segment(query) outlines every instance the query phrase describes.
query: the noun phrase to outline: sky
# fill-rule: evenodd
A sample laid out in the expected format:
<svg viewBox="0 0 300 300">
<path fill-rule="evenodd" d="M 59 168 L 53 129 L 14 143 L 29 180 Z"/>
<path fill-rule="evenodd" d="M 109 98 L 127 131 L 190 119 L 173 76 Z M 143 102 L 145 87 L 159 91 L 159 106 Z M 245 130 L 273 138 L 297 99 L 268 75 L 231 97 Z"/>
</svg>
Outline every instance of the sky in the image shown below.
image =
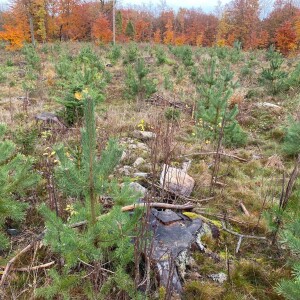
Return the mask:
<svg viewBox="0 0 300 300">
<path fill-rule="evenodd" d="M 135 5 L 139 5 L 144 3 L 147 4 L 151 3 L 154 5 L 159 5 L 165 1 L 167 6 L 176 10 L 180 7 L 187 8 L 197 8 L 201 7 L 205 12 L 210 12 L 214 10 L 218 3 L 218 0 L 185 0 L 186 1 L 180 0 L 149 0 L 151 1 L 143 0 L 121 0 L 121 2 L 124 6 L 127 4 Z M 221 0 L 222 4 L 224 4 L 230 2 L 230 0 Z"/>
<path fill-rule="evenodd" d="M 165 1 L 168 7 L 172 8 L 176 10 L 180 7 L 186 8 L 190 8 L 192 7 L 197 8 L 201 7 L 205 12 L 212 12 L 218 3 L 218 0 L 184 0 L 186 1 L 180 0 L 123 0 L 119 1 L 117 0 L 117 2 L 121 2 L 123 7 L 127 5 L 125 4 L 136 5 L 147 4 L 151 3 L 155 6 L 160 4 Z M 0 4 L 7 4 L 9 0 L 0 0 Z M 222 4 L 224 4 L 230 2 L 230 0 L 221 0 Z"/>
</svg>

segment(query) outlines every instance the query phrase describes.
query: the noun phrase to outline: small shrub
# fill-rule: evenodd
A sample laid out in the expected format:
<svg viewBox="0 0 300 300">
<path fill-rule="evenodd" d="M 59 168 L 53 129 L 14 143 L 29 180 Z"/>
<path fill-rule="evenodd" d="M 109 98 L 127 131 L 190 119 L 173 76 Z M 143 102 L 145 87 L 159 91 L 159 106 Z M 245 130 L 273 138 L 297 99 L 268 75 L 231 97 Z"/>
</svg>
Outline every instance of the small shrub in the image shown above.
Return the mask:
<svg viewBox="0 0 300 300">
<path fill-rule="evenodd" d="M 139 99 L 143 99 L 143 97 L 148 97 L 154 93 L 156 92 L 157 88 L 156 89 L 157 84 L 156 84 L 155 80 L 148 79 L 147 76 L 148 75 L 150 70 L 145 66 L 145 63 L 143 59 L 138 59 L 134 69 L 132 66 L 128 66 L 126 72 L 126 77 L 125 81 L 126 83 L 127 89 L 126 93 L 129 98 L 133 98 L 134 96 L 138 96 Z"/>
<path fill-rule="evenodd" d="M 180 66 L 176 71 L 176 82 L 177 84 L 181 83 L 185 76 L 185 70 L 183 66 Z"/>
<path fill-rule="evenodd" d="M 181 59 L 184 65 L 185 66 L 187 67 L 195 65 L 194 64 L 193 57 L 193 53 L 190 47 L 188 46 L 181 46 L 179 47 L 175 47 L 171 48 L 171 52 L 177 57 Z"/>
<path fill-rule="evenodd" d="M 233 95 L 233 89 L 238 85 L 232 81 L 233 79 L 234 73 L 227 68 L 222 69 L 217 73 L 217 67 L 216 60 L 212 59 L 206 67 L 205 72 L 202 76 L 202 84 L 198 87 L 201 97 L 197 103 L 198 105 L 197 113 L 198 129 L 199 134 L 206 140 L 216 140 L 220 137 L 223 121 L 224 123 L 224 141 L 226 146 L 240 146 L 246 144 L 247 136 L 238 123 L 236 117 L 238 113 L 238 108 L 236 104 L 232 109 L 229 104 L 230 97 Z"/>
<path fill-rule="evenodd" d="M 22 198 L 27 190 L 36 185 L 40 177 L 32 171 L 33 159 L 20 154 L 16 150 L 16 145 L 11 141 L 4 138 L 6 131 L 6 127 L 2 124 L 0 124 L 0 172 L 1 176 L 0 193 L 0 250 L 4 249 L 10 244 L 3 230 L 5 223 L 8 219 L 15 221 L 23 221 L 25 214 L 25 209 L 29 206 L 25 202 L 16 200 Z"/>
<path fill-rule="evenodd" d="M 13 67 L 14 66 L 14 62 L 9 58 L 8 60 L 7 58 L 6 65 L 8 67 Z"/>
<path fill-rule="evenodd" d="M 157 47 L 155 52 L 157 60 L 157 63 L 158 65 L 162 65 L 166 63 L 167 61 L 166 51 L 161 47 Z"/>
<path fill-rule="evenodd" d="M 76 59 L 80 66 L 83 64 L 90 67 L 91 68 L 95 68 L 99 71 L 103 71 L 105 68 L 104 64 L 102 63 L 100 59 L 90 46 L 86 46 L 82 48 L 79 54 Z"/>
<path fill-rule="evenodd" d="M 55 64 L 55 70 L 59 78 L 67 80 L 68 79 L 72 76 L 71 73 L 72 67 L 72 63 L 68 58 L 67 56 L 61 56 L 57 64 Z"/>
<path fill-rule="evenodd" d="M 0 67 L 0 83 L 4 83 L 6 80 L 7 79 L 5 70 L 4 69 Z"/>
<path fill-rule="evenodd" d="M 121 46 L 119 45 L 113 45 L 111 51 L 109 55 L 110 60 L 114 63 L 116 63 L 119 59 L 121 56 Z"/>
<path fill-rule="evenodd" d="M 37 128 L 29 126 L 27 127 L 18 127 L 13 134 L 14 135 L 14 139 L 16 144 L 22 153 L 26 155 L 31 154 L 34 152 L 38 137 L 38 132 Z"/>
<path fill-rule="evenodd" d="M 165 73 L 164 76 L 164 88 L 167 90 L 173 90 L 173 82 L 171 81 L 169 73 Z"/>
<path fill-rule="evenodd" d="M 175 108 L 167 108 L 165 112 L 165 118 L 169 121 L 179 121 L 181 113 L 181 111 Z"/>
<path fill-rule="evenodd" d="M 25 56 L 26 61 L 28 66 L 34 70 L 39 71 L 41 68 L 41 61 L 39 56 L 36 50 L 31 44 L 27 44 L 27 45 L 23 47 L 22 52 Z"/>
<path fill-rule="evenodd" d="M 295 155 L 300 154 L 300 122 L 296 121 L 291 118 L 289 118 L 289 125 L 286 129 L 286 132 L 283 145 L 283 151 L 288 155 Z"/>
<path fill-rule="evenodd" d="M 124 60 L 124 64 L 127 64 L 132 63 L 136 61 L 138 57 L 138 48 L 136 43 L 130 43 L 127 49 L 126 50 Z"/>
<path fill-rule="evenodd" d="M 262 73 L 260 78 L 261 82 L 266 83 L 268 88 L 273 95 L 275 95 L 285 90 L 287 86 L 286 87 L 285 81 L 288 74 L 280 69 L 283 63 L 283 59 L 282 55 L 278 52 L 273 52 L 271 58 L 270 63 L 270 67 L 266 69 L 263 69 Z"/>
</svg>

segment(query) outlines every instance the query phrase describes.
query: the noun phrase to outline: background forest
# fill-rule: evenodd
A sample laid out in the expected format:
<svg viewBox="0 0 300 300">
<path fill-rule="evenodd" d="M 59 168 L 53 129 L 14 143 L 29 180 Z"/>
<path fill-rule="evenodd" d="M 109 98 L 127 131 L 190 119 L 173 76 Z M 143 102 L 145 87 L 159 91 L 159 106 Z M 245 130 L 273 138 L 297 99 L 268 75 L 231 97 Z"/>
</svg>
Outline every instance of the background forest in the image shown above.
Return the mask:
<svg viewBox="0 0 300 300">
<path fill-rule="evenodd" d="M 234 0 L 224 6 L 220 3 L 213 13 L 205 13 L 200 9 L 189 9 L 181 8 L 177 12 L 164 5 L 156 7 L 138 6 L 134 8 L 124 8 L 116 10 L 116 39 L 119 43 L 129 41 L 163 43 L 167 45 L 181 45 L 186 44 L 196 46 L 233 46 L 235 41 L 240 41 L 244 50 L 268 48 L 273 43 L 284 55 L 297 49 L 300 38 L 300 15 L 298 3 L 292 0 L 276 0 L 273 4 L 268 1 L 250 0 Z M 94 41 L 99 44 L 112 41 L 113 1 L 81 1 L 77 0 L 63 1 L 39 0 L 13 0 L 6 11 L 0 13 L 0 38 L 10 42 L 8 49 L 19 49 L 24 42 L 34 38 L 40 42 L 63 40 Z"/>
</svg>

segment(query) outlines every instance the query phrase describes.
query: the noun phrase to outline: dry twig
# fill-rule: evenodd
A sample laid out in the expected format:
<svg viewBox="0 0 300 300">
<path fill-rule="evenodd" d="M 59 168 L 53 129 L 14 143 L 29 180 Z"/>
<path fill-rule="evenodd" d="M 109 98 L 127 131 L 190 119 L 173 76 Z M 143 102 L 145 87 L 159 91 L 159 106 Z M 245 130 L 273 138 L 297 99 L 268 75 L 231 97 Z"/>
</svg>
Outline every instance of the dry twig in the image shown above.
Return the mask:
<svg viewBox="0 0 300 300">
<path fill-rule="evenodd" d="M 53 262 L 52 260 L 51 262 L 36 266 L 30 267 L 31 266 L 19 268 L 11 268 L 12 271 L 23 272 L 36 271 L 34 270 L 44 269 L 49 267 L 55 264 L 54 260 Z M 1 266 L 0 265 L 0 269 L 4 269 L 7 267 Z"/>
<path fill-rule="evenodd" d="M 246 235 L 238 233 L 227 228 L 224 222 L 222 220 L 222 229 L 227 232 L 238 237 L 239 239 L 236 247 L 236 251 L 234 252 L 238 253 L 242 242 L 242 239 L 245 238 L 261 240 L 267 240 L 267 238 L 265 237 L 256 236 L 252 235 Z"/>
<path fill-rule="evenodd" d="M 164 203 L 157 203 L 153 202 L 155 203 L 138 203 L 122 207 L 122 211 L 129 211 L 139 207 L 147 207 L 160 208 L 167 209 L 182 210 L 186 210 L 193 209 L 194 207 L 194 205 L 190 203 L 189 202 L 183 205 L 179 205 Z"/>
<path fill-rule="evenodd" d="M 242 162 L 247 162 L 247 160 L 243 158 L 239 157 L 235 155 L 230 154 L 222 152 L 218 152 L 213 151 L 209 152 L 198 152 L 184 155 L 181 157 L 197 156 L 214 155 L 219 155 L 228 157 L 238 160 Z"/>
</svg>

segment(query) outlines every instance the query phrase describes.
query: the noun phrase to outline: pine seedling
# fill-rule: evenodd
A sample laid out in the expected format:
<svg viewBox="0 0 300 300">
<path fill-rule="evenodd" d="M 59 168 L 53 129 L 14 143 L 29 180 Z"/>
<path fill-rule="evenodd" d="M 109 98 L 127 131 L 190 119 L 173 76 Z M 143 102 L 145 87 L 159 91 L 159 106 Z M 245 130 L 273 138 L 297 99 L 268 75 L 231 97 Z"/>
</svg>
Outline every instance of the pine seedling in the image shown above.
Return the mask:
<svg viewBox="0 0 300 300">
<path fill-rule="evenodd" d="M 141 215 L 139 210 L 135 211 L 133 215 L 126 214 L 121 211 L 121 206 L 135 202 L 139 196 L 130 190 L 128 184 L 121 190 L 116 182 L 111 182 L 108 177 L 118 163 L 122 152 L 115 141 L 111 140 L 101 154 L 99 160 L 96 150 L 96 134 L 94 110 L 94 100 L 90 94 L 84 94 L 84 127 L 82 131 L 82 155 L 80 163 L 67 153 L 63 146 L 56 147 L 56 151 L 59 161 L 59 165 L 56 171 L 55 176 L 59 188 L 65 195 L 74 197 L 78 200 L 68 206 L 68 210 L 70 215 L 66 223 L 43 204 L 40 210 L 46 221 L 46 228 L 45 243 L 49 245 L 54 252 L 62 256 L 65 262 L 64 270 L 61 276 L 68 277 L 71 271 L 70 282 L 66 277 L 65 289 L 61 288 L 57 279 L 58 273 L 50 273 L 54 284 L 43 287 L 38 291 L 38 295 L 42 291 L 46 294 L 59 296 L 68 294 L 76 286 L 83 285 L 83 275 L 81 271 L 79 276 L 75 276 L 74 267 L 79 271 L 81 262 L 91 264 L 98 262 L 109 262 L 112 273 L 104 285 L 107 288 L 100 292 L 101 297 L 113 288 L 126 291 L 130 295 L 137 294 L 133 288 L 132 281 L 126 272 L 128 264 L 132 264 L 134 260 L 133 254 L 134 250 L 131 236 Z M 116 204 L 108 213 L 101 215 L 101 209 L 99 201 L 101 195 L 110 195 Z M 87 221 L 87 225 L 80 231 L 72 227 L 73 223 Z M 123 281 L 119 281 L 119 274 L 123 274 Z"/>
<path fill-rule="evenodd" d="M 138 59 L 136 63 L 135 68 L 132 68 L 132 66 L 128 66 L 126 76 L 127 95 L 131 98 L 137 95 L 137 99 L 143 99 L 144 96 L 148 97 L 152 94 L 156 92 L 156 84 L 154 80 L 151 80 L 147 78 L 147 74 L 148 75 L 150 71 L 145 65 L 145 63 L 143 59 Z"/>
<path fill-rule="evenodd" d="M 56 101 L 64 106 L 63 110 L 60 113 L 64 119 L 68 126 L 72 126 L 73 124 L 82 120 L 84 109 L 84 93 L 88 91 L 93 94 L 94 98 L 97 104 L 102 101 L 104 97 L 102 92 L 101 92 L 106 84 L 106 81 L 102 75 L 102 73 L 99 73 L 97 68 L 84 65 L 82 65 L 82 69 L 76 72 L 73 76 L 73 81 L 69 85 L 67 90 L 63 98 L 57 98 Z"/>
<path fill-rule="evenodd" d="M 299 257 L 300 251 L 300 217 L 298 214 L 297 217 L 289 218 L 290 222 L 286 225 L 284 230 L 281 233 L 281 240 L 291 251 L 295 258 Z M 276 288 L 277 292 L 285 298 L 291 300 L 295 300 L 300 298 L 300 263 L 298 259 L 293 263 L 292 269 L 293 267 L 293 279 L 283 280 L 278 284 Z"/>
<path fill-rule="evenodd" d="M 155 50 L 156 57 L 157 59 L 157 63 L 158 65 L 162 65 L 166 63 L 167 63 L 168 60 L 166 55 L 166 51 L 161 47 L 157 47 Z"/>
<path fill-rule="evenodd" d="M 300 122 L 289 118 L 289 126 L 287 127 L 283 145 L 283 150 L 286 154 L 295 156 L 298 155 L 293 172 L 287 185 L 285 193 L 282 193 L 283 202 L 280 198 L 280 202 L 279 207 L 273 208 L 273 214 L 268 214 L 267 216 L 269 220 L 270 228 L 274 233 L 274 242 L 277 234 L 278 230 L 280 233 L 281 242 L 285 244 L 290 250 L 295 259 L 292 265 L 293 273 L 293 277 L 294 278 L 280 281 L 276 288 L 277 292 L 286 299 L 297 300 L 300 296 L 300 264 L 299 260 L 300 248 L 300 220 L 298 200 L 300 195 L 299 187 L 294 193 L 294 199 L 290 199 L 291 195 L 285 196 L 290 192 L 291 192 L 298 175 L 300 148 Z M 280 231 L 280 225 L 283 225 L 283 229 Z"/>
<path fill-rule="evenodd" d="M 296 121 L 291 118 L 289 118 L 289 125 L 286 129 L 286 134 L 284 140 L 283 147 L 283 151 L 288 155 L 295 155 L 300 154 L 300 122 Z"/>
<path fill-rule="evenodd" d="M 282 55 L 278 52 L 274 52 L 271 57 L 270 61 L 270 65 L 269 68 L 264 68 L 261 74 L 261 82 L 266 83 L 269 90 L 273 95 L 275 95 L 284 90 L 285 86 L 285 82 L 287 75 L 287 73 L 281 70 L 281 67 L 283 63 L 283 59 Z"/>
<path fill-rule="evenodd" d="M 111 51 L 109 55 L 110 60 L 115 64 L 119 59 L 121 56 L 121 49 L 122 49 L 120 45 L 113 45 L 111 49 Z"/>
<path fill-rule="evenodd" d="M 138 51 L 138 47 L 137 47 L 136 43 L 130 43 L 126 50 L 124 59 L 123 63 L 126 64 L 132 63 L 135 62 L 139 55 Z"/>
<path fill-rule="evenodd" d="M 228 69 L 223 69 L 217 75 L 216 68 L 216 62 L 213 58 L 208 64 L 202 79 L 202 83 L 198 88 L 201 98 L 198 102 L 198 106 L 197 117 L 200 130 L 206 140 L 217 140 L 219 136 L 222 125 L 224 125 L 224 136 L 225 144 L 230 145 L 243 145 L 246 141 L 246 135 L 242 130 L 235 118 L 236 118 L 238 111 L 237 105 L 230 109 L 229 106 L 229 100 L 233 93 L 233 91 L 237 84 L 233 82 L 233 73 Z"/>
<path fill-rule="evenodd" d="M 100 196 L 103 191 L 103 181 L 105 177 L 109 175 L 116 165 L 121 152 L 114 141 L 110 141 L 106 150 L 103 151 L 101 160 L 97 161 L 96 158 L 96 135 L 94 113 L 94 99 L 92 99 L 90 95 L 84 93 L 83 97 L 85 121 L 85 126 L 82 132 L 82 146 L 83 152 L 81 164 L 81 168 L 78 169 L 77 165 L 68 158 L 64 150 L 63 146 L 58 147 L 56 150 L 61 166 L 57 171 L 56 175 L 60 187 L 66 192 L 75 196 L 83 196 L 90 204 L 91 220 L 94 224 L 96 220 L 96 195 Z"/>
<path fill-rule="evenodd" d="M 19 222 L 23 220 L 25 216 L 25 209 L 29 206 L 24 202 L 18 201 L 17 199 L 24 195 L 26 191 L 36 185 L 40 177 L 32 171 L 33 159 L 17 153 L 16 146 L 13 142 L 4 139 L 6 129 L 4 125 L 0 125 L 0 242 L 0 250 L 5 249 L 9 244 L 7 237 L 3 230 L 7 219 Z"/>
</svg>

